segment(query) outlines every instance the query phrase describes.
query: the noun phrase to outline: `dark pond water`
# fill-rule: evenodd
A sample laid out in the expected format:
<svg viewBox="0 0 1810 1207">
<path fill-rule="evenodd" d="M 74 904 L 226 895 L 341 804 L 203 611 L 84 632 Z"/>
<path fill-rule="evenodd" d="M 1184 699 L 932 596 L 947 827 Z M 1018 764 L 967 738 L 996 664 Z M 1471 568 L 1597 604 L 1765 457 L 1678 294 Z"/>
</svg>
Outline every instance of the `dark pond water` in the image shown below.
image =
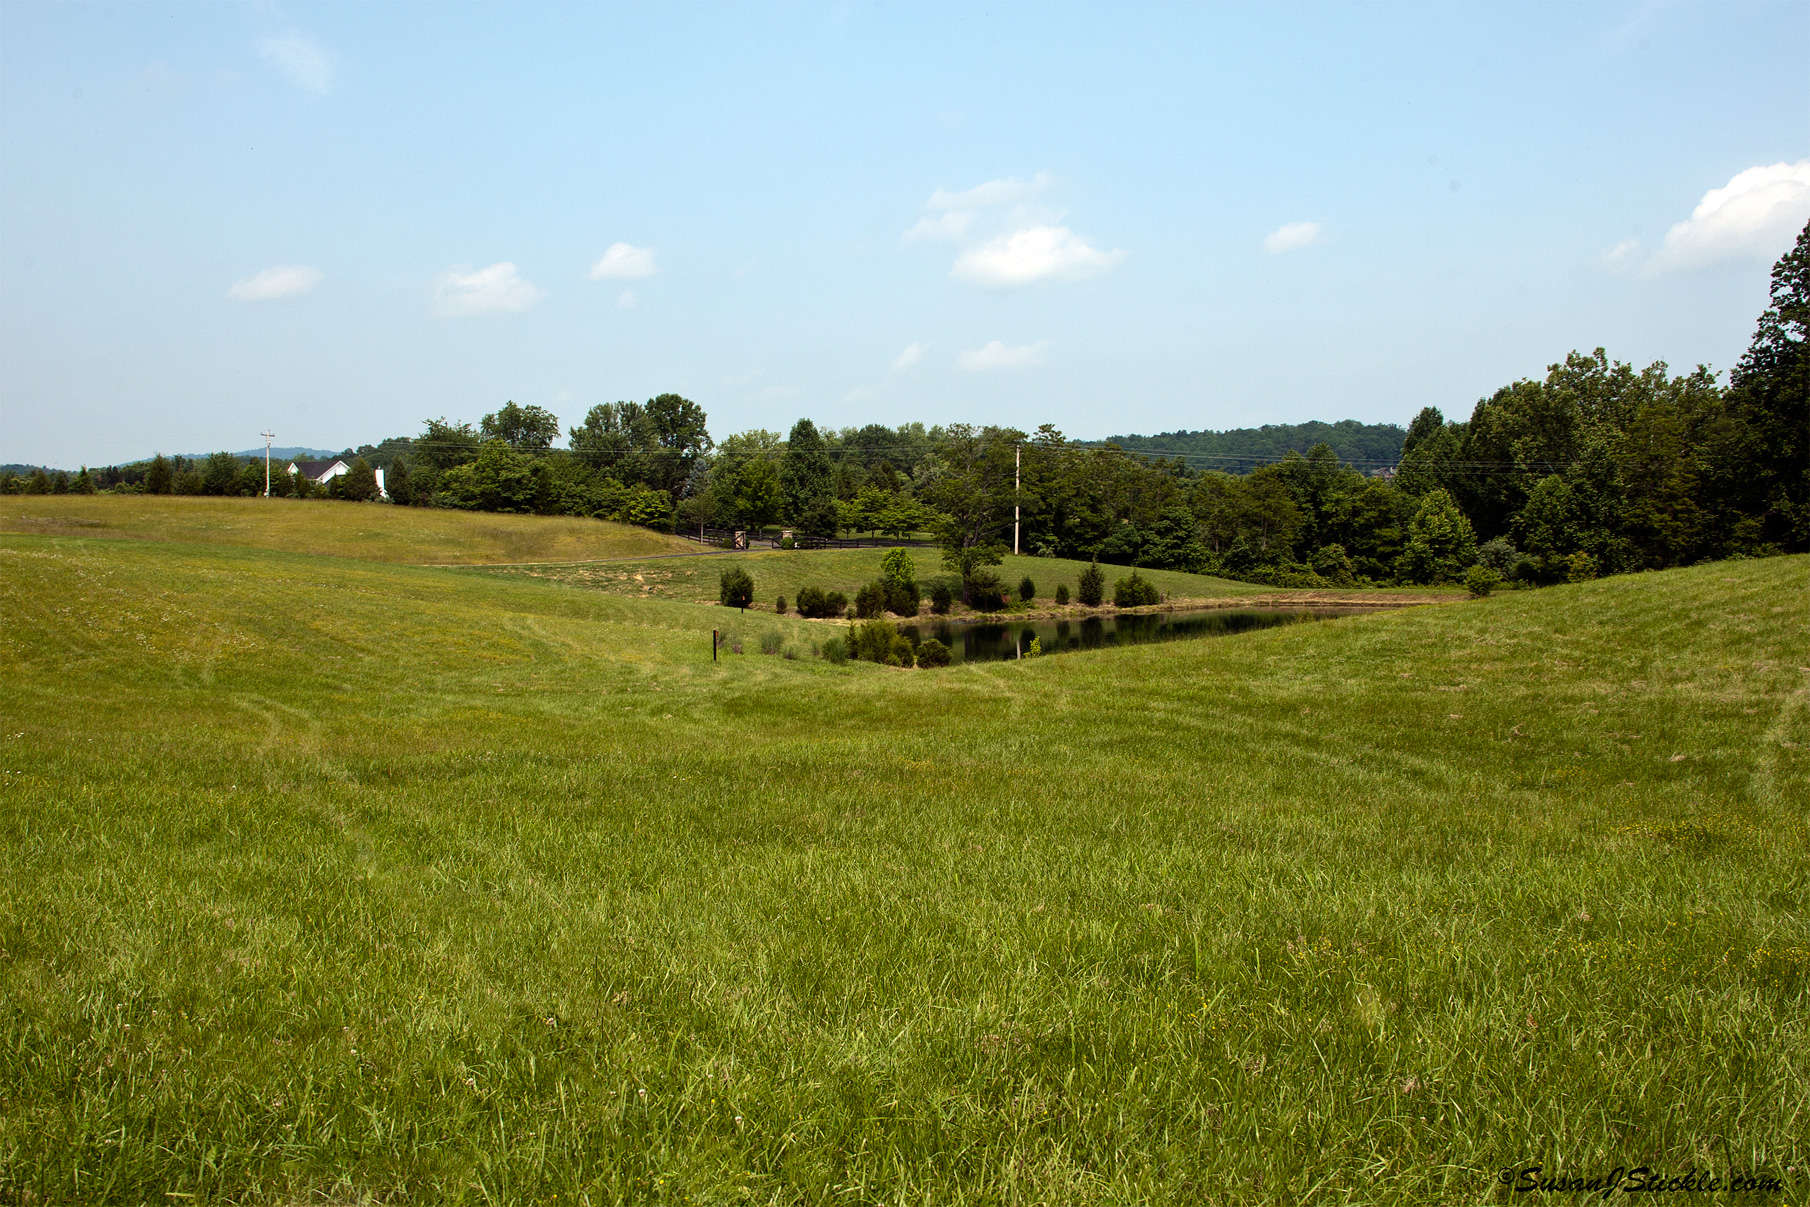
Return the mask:
<svg viewBox="0 0 1810 1207">
<path fill-rule="evenodd" d="M 899 624 L 900 630 L 917 642 L 934 637 L 950 648 L 954 661 L 1014 659 L 1028 652 L 1033 638 L 1040 639 L 1043 654 L 1067 651 L 1227 635 L 1350 614 L 1352 609 L 1238 610 L 1218 609 L 1147 614 L 1092 616 L 1079 619 L 952 623 L 944 621 Z"/>
</svg>

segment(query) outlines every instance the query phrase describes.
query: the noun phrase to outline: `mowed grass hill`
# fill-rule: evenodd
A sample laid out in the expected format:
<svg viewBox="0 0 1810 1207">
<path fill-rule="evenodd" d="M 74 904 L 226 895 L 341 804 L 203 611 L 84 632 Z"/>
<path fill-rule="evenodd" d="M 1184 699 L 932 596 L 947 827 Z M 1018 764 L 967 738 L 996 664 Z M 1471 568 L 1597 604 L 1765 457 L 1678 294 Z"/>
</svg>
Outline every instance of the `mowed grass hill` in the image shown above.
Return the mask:
<svg viewBox="0 0 1810 1207">
<path fill-rule="evenodd" d="M 606 559 L 698 551 L 694 543 L 627 524 L 573 517 L 542 517 L 349 503 L 333 500 L 256 499 L 141 495 L 0 496 L 0 533 L 66 535 L 262 548 L 396 563 L 443 564 Z"/>
<path fill-rule="evenodd" d="M 920 1203 L 1481 1202 L 1508 1198 L 1496 1171 L 1515 1164 L 1589 1177 L 1620 1165 L 1774 1175 L 1801 1198 L 1810 1153 L 1810 829 L 1810 558 L 1733 562 L 1204 640 L 921 671 L 746 654 L 711 663 L 708 632 L 722 610 L 498 575 L 193 543 L 5 535 L 0 551 L 0 1202 Z M 769 615 L 732 621 L 805 653 L 822 626 Z"/>
</svg>

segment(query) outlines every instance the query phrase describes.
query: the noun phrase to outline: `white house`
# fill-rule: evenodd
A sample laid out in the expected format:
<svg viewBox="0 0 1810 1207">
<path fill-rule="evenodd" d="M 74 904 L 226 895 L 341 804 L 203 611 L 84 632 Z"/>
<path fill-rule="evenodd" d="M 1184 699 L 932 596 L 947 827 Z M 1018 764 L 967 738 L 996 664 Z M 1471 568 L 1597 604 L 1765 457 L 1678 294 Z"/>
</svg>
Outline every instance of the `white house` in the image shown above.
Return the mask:
<svg viewBox="0 0 1810 1207">
<path fill-rule="evenodd" d="M 341 459 L 317 461 L 292 461 L 287 468 L 290 474 L 303 474 L 318 485 L 325 485 L 334 478 L 350 472 L 350 466 Z M 378 497 L 385 500 L 389 497 L 386 490 L 384 469 L 375 469 L 375 475 Z"/>
<path fill-rule="evenodd" d="M 290 474 L 303 474 L 318 485 L 326 485 L 332 478 L 350 473 L 350 466 L 340 458 L 320 461 L 292 461 L 287 468 Z"/>
</svg>

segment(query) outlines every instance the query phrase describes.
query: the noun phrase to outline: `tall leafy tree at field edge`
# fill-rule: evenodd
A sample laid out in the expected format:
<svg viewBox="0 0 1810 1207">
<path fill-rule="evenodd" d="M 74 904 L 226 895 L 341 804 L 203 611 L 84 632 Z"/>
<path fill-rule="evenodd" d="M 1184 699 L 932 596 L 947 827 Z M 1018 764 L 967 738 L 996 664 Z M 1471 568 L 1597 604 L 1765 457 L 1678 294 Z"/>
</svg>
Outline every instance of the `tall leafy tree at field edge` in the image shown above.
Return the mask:
<svg viewBox="0 0 1810 1207">
<path fill-rule="evenodd" d="M 791 429 L 782 463 L 781 472 L 787 518 L 808 536 L 834 537 L 837 525 L 831 461 L 824 441 L 813 421 L 801 418 Z"/>
</svg>

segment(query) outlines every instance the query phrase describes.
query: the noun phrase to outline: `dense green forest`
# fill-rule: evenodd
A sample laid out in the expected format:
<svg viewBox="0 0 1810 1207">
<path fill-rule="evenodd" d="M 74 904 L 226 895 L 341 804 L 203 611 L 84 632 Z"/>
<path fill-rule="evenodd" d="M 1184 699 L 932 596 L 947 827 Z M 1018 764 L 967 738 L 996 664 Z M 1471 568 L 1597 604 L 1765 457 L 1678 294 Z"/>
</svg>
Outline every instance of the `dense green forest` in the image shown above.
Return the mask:
<svg viewBox="0 0 1810 1207">
<path fill-rule="evenodd" d="M 356 501 L 378 497 L 374 468 L 385 468 L 390 503 L 510 512 L 594 516 L 685 532 L 786 525 L 806 541 L 851 532 L 932 536 L 943 548 L 946 567 L 986 591 L 989 567 L 1011 546 L 1015 506 L 1025 553 L 1218 574 L 1286 587 L 1448 583 L 1464 576 L 1532 585 L 1737 556 L 1810 549 L 1810 358 L 1810 225 L 1772 272 L 1771 300 L 1749 348 L 1724 384 L 1705 366 L 1675 377 L 1663 362 L 1642 368 L 1575 351 L 1540 379 L 1517 380 L 1477 403 L 1467 421 L 1425 408 L 1405 431 L 1346 423 L 1228 433 L 1176 433 L 1096 444 L 1071 440 L 1055 429 L 877 424 L 826 433 L 802 418 L 786 434 L 754 429 L 713 441 L 701 406 L 677 395 L 599 405 L 567 433 L 548 410 L 509 403 L 477 423 L 429 420 L 419 434 L 347 451 L 355 472 L 332 481 L 327 493 Z M 261 494 L 263 465 L 221 452 L 203 460 L 165 459 L 79 474 L 0 475 L 0 490 Z M 1209 448 L 1265 448 L 1279 454 L 1256 467 L 1200 468 Z M 1400 459 L 1370 457 L 1392 433 L 1400 435 Z M 1326 436 L 1301 451 L 1289 443 L 1316 431 Z M 308 488 L 280 473 L 277 493 Z"/>
<path fill-rule="evenodd" d="M 1182 458 L 1192 469 L 1219 469 L 1231 472 L 1244 472 L 1259 465 L 1280 460 L 1291 451 L 1305 454 L 1318 444 L 1326 444 L 1342 462 L 1363 469 L 1393 467 L 1399 459 L 1407 432 L 1395 424 L 1362 424 L 1352 419 L 1333 423 L 1315 421 L 1222 431 L 1177 431 L 1148 436 L 1115 436 L 1106 441 L 1090 442 L 1096 446 L 1115 445 L 1132 452 Z"/>
</svg>

